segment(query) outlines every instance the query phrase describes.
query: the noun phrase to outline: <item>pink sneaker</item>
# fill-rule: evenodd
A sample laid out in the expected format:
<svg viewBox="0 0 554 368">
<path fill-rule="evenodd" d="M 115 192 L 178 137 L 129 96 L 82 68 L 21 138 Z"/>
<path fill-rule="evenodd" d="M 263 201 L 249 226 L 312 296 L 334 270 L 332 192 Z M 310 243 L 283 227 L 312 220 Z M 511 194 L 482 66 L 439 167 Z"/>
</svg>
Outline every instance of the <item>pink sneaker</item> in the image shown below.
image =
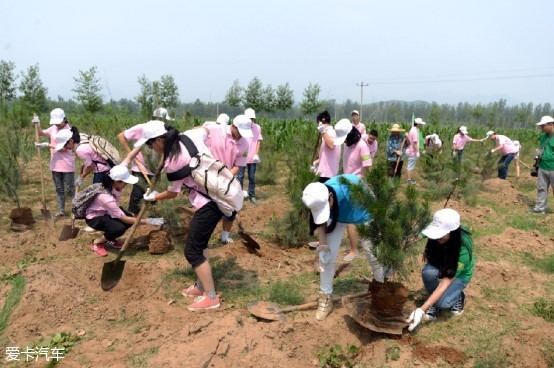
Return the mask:
<svg viewBox="0 0 554 368">
<path fill-rule="evenodd" d="M 220 301 L 219 296 L 215 296 L 217 297 L 213 299 L 209 298 L 207 295 L 203 295 L 195 298 L 195 302 L 190 305 L 186 308 L 190 311 L 202 311 L 207 310 L 216 309 L 220 307 Z"/>
<path fill-rule="evenodd" d="M 195 298 L 203 295 L 203 291 L 199 289 L 195 283 L 187 288 L 182 290 L 181 293 L 184 297 L 193 297 Z"/>
<path fill-rule="evenodd" d="M 103 257 L 107 256 L 108 253 L 105 248 L 103 243 L 98 243 L 100 244 L 92 244 L 91 249 L 97 256 Z"/>
</svg>

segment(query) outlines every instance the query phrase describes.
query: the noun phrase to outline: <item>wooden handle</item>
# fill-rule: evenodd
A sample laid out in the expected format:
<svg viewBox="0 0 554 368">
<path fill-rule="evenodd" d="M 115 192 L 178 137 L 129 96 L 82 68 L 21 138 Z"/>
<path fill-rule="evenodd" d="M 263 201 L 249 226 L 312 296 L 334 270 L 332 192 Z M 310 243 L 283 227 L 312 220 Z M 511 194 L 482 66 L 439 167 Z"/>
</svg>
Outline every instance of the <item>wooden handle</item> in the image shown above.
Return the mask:
<svg viewBox="0 0 554 368">
<path fill-rule="evenodd" d="M 43 164 L 40 149 L 37 145 L 36 149 L 37 153 L 37 158 L 39 162 L 40 175 L 41 181 L 41 187 L 42 203 L 43 211 L 47 209 L 46 203 L 45 190 L 44 175 Z M 33 123 L 34 124 L 35 134 L 35 140 L 38 144 L 40 139 L 39 134 L 39 129 L 40 129 L 38 125 Z"/>
<path fill-rule="evenodd" d="M 151 189 L 153 189 L 151 180 L 150 179 L 146 173 L 146 171 L 143 165 L 135 158 L 134 161 L 136 165 L 146 181 L 148 185 Z"/>
<path fill-rule="evenodd" d="M 318 301 L 313 301 L 315 302 L 311 302 L 295 306 L 285 307 L 281 309 L 281 312 L 286 312 L 297 311 L 308 310 L 318 306 Z M 341 301 L 343 297 L 350 297 L 352 298 L 367 295 L 367 291 L 363 291 L 365 292 L 361 292 L 353 294 L 342 296 L 336 296 L 332 297 L 332 301 L 335 302 Z"/>
</svg>

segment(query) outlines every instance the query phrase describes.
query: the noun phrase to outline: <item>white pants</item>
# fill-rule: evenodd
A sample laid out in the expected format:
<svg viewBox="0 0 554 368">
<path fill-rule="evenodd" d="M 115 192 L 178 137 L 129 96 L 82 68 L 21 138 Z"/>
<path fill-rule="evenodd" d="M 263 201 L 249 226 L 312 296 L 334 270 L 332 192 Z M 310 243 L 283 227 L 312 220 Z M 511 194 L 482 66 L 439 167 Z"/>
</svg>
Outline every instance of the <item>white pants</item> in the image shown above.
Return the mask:
<svg viewBox="0 0 554 368">
<path fill-rule="evenodd" d="M 344 235 L 347 223 L 337 223 L 333 232 L 327 234 L 327 244 L 329 247 L 329 254 L 324 257 L 330 260 L 327 263 L 321 264 L 323 270 L 320 274 L 320 291 L 325 294 L 332 294 L 333 290 L 333 283 L 336 266 L 336 261 L 339 251 L 341 241 Z M 370 240 L 366 239 L 362 239 L 361 242 L 362 247 L 366 252 L 369 264 L 373 270 L 374 279 L 380 282 L 384 282 L 385 275 L 388 275 L 389 270 L 385 270 L 383 266 L 378 262 L 372 251 L 372 244 Z"/>
</svg>

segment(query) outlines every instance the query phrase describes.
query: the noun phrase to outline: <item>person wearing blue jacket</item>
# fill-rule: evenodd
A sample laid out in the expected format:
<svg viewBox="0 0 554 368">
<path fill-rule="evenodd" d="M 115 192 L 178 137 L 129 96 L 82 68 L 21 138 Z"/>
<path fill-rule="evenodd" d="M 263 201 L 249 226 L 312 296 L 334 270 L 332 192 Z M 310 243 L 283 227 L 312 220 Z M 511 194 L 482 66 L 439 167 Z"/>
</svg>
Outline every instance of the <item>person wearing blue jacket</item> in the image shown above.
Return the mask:
<svg viewBox="0 0 554 368">
<path fill-rule="evenodd" d="M 351 198 L 350 184 L 358 184 L 361 180 L 356 174 L 343 174 L 331 178 L 323 183 L 312 183 L 306 186 L 303 192 L 302 201 L 310 210 L 310 229 L 312 234 L 316 234 L 319 240 L 319 245 L 317 249 L 319 257 L 320 285 L 320 294 L 318 308 L 316 312 L 316 319 L 320 321 L 325 319 L 333 309 L 332 297 L 334 276 L 337 256 L 342 239 L 348 224 L 362 224 L 371 220 L 371 215 Z M 362 240 L 363 247 L 366 251 L 376 279 L 381 278 L 381 283 L 384 272 L 382 267 L 380 267 L 371 253 L 371 243 L 367 240 Z"/>
</svg>

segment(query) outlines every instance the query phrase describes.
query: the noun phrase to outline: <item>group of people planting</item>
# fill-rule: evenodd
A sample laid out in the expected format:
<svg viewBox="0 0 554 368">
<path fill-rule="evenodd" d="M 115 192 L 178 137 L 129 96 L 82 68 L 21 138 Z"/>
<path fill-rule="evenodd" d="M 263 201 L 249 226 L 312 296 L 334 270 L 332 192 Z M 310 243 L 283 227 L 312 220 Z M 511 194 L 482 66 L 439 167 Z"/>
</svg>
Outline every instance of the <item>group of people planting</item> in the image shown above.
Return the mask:
<svg viewBox="0 0 554 368">
<path fill-rule="evenodd" d="M 51 169 L 57 195 L 58 217 L 66 216 L 65 199 L 87 198 L 84 218 L 89 227 L 102 233 L 101 237 L 93 241 L 91 248 L 97 256 L 107 256 L 106 248 L 121 249 L 119 239 L 135 222 L 162 225 L 162 218 L 141 218 L 141 208 L 147 203 L 174 199 L 183 191 L 188 192 L 188 199 L 194 211 L 185 243 L 184 254 L 196 273 L 197 281 L 181 291 L 184 296 L 194 298 L 188 309 L 194 311 L 217 309 L 220 304 L 206 252 L 209 240 L 218 223 L 222 222 L 221 243 L 233 242 L 229 232 L 245 198 L 256 204 L 255 178 L 263 136 L 254 110 L 249 108 L 232 119 L 223 113 L 213 122 L 182 132 L 171 125 L 172 120 L 165 108 L 156 108 L 150 121 L 130 127 L 116 135 L 127 156 L 120 161 L 117 151 L 111 153 L 108 141 L 81 134 L 70 124 L 63 111 L 57 107 L 50 113 L 50 127 L 42 131 L 38 117 L 32 119 L 38 136 L 49 137 L 49 142 L 34 144 L 51 150 Z M 378 153 L 378 134 L 376 130 L 367 131 L 357 111 L 352 111 L 351 119 L 341 119 L 333 126 L 328 112 L 324 111 L 317 116 L 317 129 L 321 142 L 313 158 L 312 170 L 320 180 L 305 187 L 301 200 L 310 211 L 310 230 L 318 239 L 310 244 L 317 250 L 320 276 L 320 292 L 316 320 L 324 320 L 333 309 L 333 278 L 343 234 L 347 232 L 350 247 L 343 258 L 348 263 L 358 256 L 359 242 L 372 269 L 374 281 L 382 283 L 395 271 L 383 267 L 375 257 L 370 239 L 359 239 L 355 225 L 372 222 L 372 214 L 357 204 L 352 197 L 350 186 L 360 183 Z M 442 309 L 457 315 L 463 313 L 465 302 L 464 289 L 471 280 L 475 264 L 471 234 L 461 223 L 460 215 L 454 209 L 446 208 L 435 212 L 432 222 L 421 232 L 427 238 L 422 279 L 429 296 L 423 305 L 414 310 L 408 321 L 410 332 L 424 320 L 434 320 Z M 398 123 L 391 126 L 385 148 L 389 180 L 399 180 L 405 158 L 408 185 L 415 184 L 414 170 L 422 151 L 432 154 L 444 148 L 441 139 L 435 133 L 423 138 L 420 128 L 427 123 L 417 117 L 407 135 Z M 554 118 L 545 115 L 537 125 L 542 129 L 540 159 L 538 165 L 538 197 L 534 212 L 545 213 L 548 188 L 554 184 Z M 489 139 L 497 143 L 490 153 L 502 152 L 497 176 L 506 180 L 509 163 L 517 157 L 520 146 L 505 136 L 489 130 L 485 138 L 478 140 L 471 138 L 466 127 L 461 126 L 452 141 L 453 159 L 462 162 L 465 144 Z M 205 162 L 207 157 L 223 164 L 217 171 L 218 179 L 216 184 L 207 176 L 203 182 L 192 173 Z M 166 173 L 169 185 L 162 193 L 155 190 L 155 179 L 162 171 Z M 126 184 L 133 185 L 127 210 L 121 207 L 121 193 Z M 160 163 L 148 163 L 143 151 L 145 146 L 155 153 Z M 75 194 L 75 187 L 80 187 L 91 173 L 93 185 Z M 75 155 L 83 161 L 76 177 Z M 222 185 L 227 189 L 223 193 L 210 190 Z M 205 172 L 212 170 L 213 162 L 209 161 Z M 243 189 L 246 173 L 249 181 L 247 188 Z M 74 200 L 73 207 L 85 203 Z"/>
</svg>

